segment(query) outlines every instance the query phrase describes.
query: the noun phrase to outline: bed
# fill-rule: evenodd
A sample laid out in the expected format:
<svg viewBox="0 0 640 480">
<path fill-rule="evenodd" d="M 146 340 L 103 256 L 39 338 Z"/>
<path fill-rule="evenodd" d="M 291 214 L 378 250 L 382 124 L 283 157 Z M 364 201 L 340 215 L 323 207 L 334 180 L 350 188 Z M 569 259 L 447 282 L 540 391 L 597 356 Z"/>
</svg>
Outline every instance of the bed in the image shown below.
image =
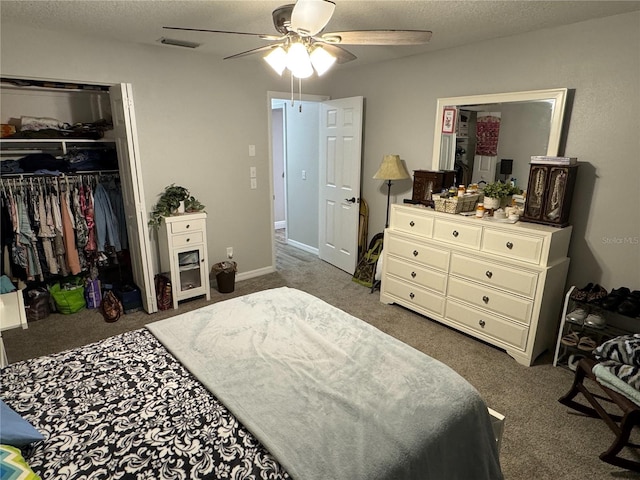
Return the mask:
<svg viewBox="0 0 640 480">
<path fill-rule="evenodd" d="M 470 479 L 501 479 L 496 440 L 487 408 L 476 390 L 453 370 L 364 322 L 300 290 L 282 287 L 224 301 L 77 349 L 9 365 L 2 370 L 1 398 L 46 437 L 21 450 L 32 469 L 44 478 L 147 478 L 180 479 L 197 478 L 331 480 Z"/>
</svg>

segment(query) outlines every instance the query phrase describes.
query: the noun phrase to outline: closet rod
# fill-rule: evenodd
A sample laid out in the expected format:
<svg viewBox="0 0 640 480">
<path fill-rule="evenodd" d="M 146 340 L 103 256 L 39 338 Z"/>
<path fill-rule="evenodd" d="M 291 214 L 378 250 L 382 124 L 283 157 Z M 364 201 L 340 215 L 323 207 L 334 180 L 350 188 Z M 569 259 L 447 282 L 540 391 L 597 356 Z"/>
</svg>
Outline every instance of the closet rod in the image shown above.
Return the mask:
<svg viewBox="0 0 640 480">
<path fill-rule="evenodd" d="M 62 173 L 58 175 L 50 174 L 42 174 L 26 172 L 20 173 L 2 173 L 1 176 L 3 178 L 20 179 L 26 177 L 60 178 L 59 179 L 69 178 L 81 175 L 119 175 L 119 170 L 89 170 L 87 171 L 81 171 Z"/>
</svg>

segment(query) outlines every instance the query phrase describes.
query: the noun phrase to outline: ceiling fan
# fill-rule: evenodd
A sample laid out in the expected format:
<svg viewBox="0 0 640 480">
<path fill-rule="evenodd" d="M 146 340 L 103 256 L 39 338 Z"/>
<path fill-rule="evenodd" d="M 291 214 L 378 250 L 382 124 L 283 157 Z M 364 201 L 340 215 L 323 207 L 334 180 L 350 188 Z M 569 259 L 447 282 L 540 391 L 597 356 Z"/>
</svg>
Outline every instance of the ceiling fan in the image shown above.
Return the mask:
<svg viewBox="0 0 640 480">
<path fill-rule="evenodd" d="M 287 67 L 296 78 L 306 78 L 313 74 L 314 70 L 320 75 L 327 71 L 334 63 L 342 64 L 358 58 L 341 45 L 421 45 L 429 42 L 432 32 L 424 30 L 362 30 L 322 33 L 334 13 L 335 2 L 328 0 L 297 0 L 296 4 L 289 4 L 276 8 L 272 14 L 274 26 L 279 35 L 179 27 L 162 27 L 166 29 L 255 36 L 264 40 L 275 42 L 271 44 L 228 56 L 223 59 L 232 59 L 263 52 L 270 52 L 264 58 L 280 76 Z"/>
</svg>

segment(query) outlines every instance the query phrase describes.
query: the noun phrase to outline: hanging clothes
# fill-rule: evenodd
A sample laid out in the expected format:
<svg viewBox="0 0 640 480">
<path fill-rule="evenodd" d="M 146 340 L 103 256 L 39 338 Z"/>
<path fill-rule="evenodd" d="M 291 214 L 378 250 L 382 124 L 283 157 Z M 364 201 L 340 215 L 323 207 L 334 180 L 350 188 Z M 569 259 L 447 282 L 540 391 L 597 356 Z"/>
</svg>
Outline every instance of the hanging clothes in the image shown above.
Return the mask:
<svg viewBox="0 0 640 480">
<path fill-rule="evenodd" d="M 1 243 L 2 272 L 12 278 L 25 281 L 44 280 L 48 276 L 78 274 L 84 271 L 89 273 L 92 278 L 98 278 L 98 268 L 123 261 L 117 253 L 127 247 L 126 236 L 126 227 L 119 183 L 112 174 L 96 174 L 63 177 L 40 176 L 25 178 L 0 179 L 2 224 Z"/>
<path fill-rule="evenodd" d="M 69 204 L 69 192 L 67 191 L 61 195 L 61 212 L 62 226 L 64 234 L 64 243 L 67 257 L 67 264 L 72 275 L 76 275 L 81 272 L 80 261 L 76 245 L 75 232 L 73 218 L 70 211 Z"/>
<path fill-rule="evenodd" d="M 116 253 L 122 250 L 120 239 L 120 234 L 117 219 L 113 211 L 109 197 L 107 192 L 103 185 L 99 183 L 96 187 L 94 195 L 94 206 L 97 240 L 97 252 L 105 252 L 105 246 L 107 243 L 115 248 Z"/>
</svg>

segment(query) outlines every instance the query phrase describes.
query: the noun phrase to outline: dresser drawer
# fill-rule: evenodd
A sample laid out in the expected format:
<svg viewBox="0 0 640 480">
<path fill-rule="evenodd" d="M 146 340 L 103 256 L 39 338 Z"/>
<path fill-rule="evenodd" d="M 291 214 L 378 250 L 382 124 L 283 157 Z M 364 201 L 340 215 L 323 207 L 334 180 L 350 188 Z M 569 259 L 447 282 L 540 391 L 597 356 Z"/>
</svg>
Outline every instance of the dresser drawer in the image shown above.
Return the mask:
<svg viewBox="0 0 640 480">
<path fill-rule="evenodd" d="M 446 291 L 447 279 L 446 273 L 441 272 L 420 267 L 409 263 L 392 256 L 387 256 L 385 259 L 387 274 L 396 276 L 405 281 L 412 282 L 420 286 L 428 288 L 444 295 Z"/>
<path fill-rule="evenodd" d="M 172 237 L 172 241 L 173 247 L 177 247 L 188 246 L 196 244 L 203 244 L 203 231 L 195 231 L 189 233 L 174 235 Z"/>
<path fill-rule="evenodd" d="M 480 249 L 482 234 L 482 226 L 478 225 L 468 225 L 456 222 L 451 222 L 440 219 L 435 219 L 433 237 L 433 239 L 469 248 Z"/>
<path fill-rule="evenodd" d="M 510 294 L 500 292 L 496 290 L 474 283 L 454 277 L 449 278 L 448 296 L 452 297 L 505 316 L 508 318 L 522 323 L 529 324 L 533 306 L 533 302 Z"/>
<path fill-rule="evenodd" d="M 404 304 L 410 308 L 420 308 L 431 312 L 441 317 L 444 315 L 444 307 L 445 301 L 444 297 L 428 291 L 415 285 L 404 282 L 391 276 L 386 276 L 383 281 L 383 288 L 385 293 L 393 296 L 403 301 Z"/>
<path fill-rule="evenodd" d="M 510 259 L 515 259 L 536 264 L 540 263 L 544 240 L 540 237 L 524 235 L 507 231 L 486 229 L 484 233 L 482 251 L 499 255 L 504 256 Z"/>
<path fill-rule="evenodd" d="M 497 287 L 503 289 L 532 298 L 535 296 L 538 277 L 537 273 L 506 266 L 487 261 L 481 258 L 476 258 L 453 253 L 451 259 L 450 273 L 456 275 L 480 282 L 488 286 Z"/>
<path fill-rule="evenodd" d="M 196 230 L 205 230 L 205 219 L 193 219 L 189 220 L 187 219 L 183 221 L 171 222 L 171 233 L 179 233 L 188 232 Z"/>
<path fill-rule="evenodd" d="M 432 235 L 434 220 L 432 216 L 422 214 L 418 211 L 411 211 L 416 209 L 403 210 L 395 207 L 392 212 L 391 225 L 394 229 L 405 232 L 426 237 L 431 237 Z"/>
<path fill-rule="evenodd" d="M 458 301 L 448 299 L 446 305 L 446 318 L 452 321 L 485 335 L 523 351 L 525 350 L 528 333 L 528 328 L 491 314 L 482 311 L 474 307 L 470 307 L 457 302 Z"/>
<path fill-rule="evenodd" d="M 390 232 L 387 237 L 387 242 L 385 245 L 385 251 L 391 255 L 395 255 L 415 262 L 444 271 L 448 271 L 450 253 L 446 250 L 435 248 L 430 245 L 415 240 L 411 240 L 394 235 Z"/>
</svg>

